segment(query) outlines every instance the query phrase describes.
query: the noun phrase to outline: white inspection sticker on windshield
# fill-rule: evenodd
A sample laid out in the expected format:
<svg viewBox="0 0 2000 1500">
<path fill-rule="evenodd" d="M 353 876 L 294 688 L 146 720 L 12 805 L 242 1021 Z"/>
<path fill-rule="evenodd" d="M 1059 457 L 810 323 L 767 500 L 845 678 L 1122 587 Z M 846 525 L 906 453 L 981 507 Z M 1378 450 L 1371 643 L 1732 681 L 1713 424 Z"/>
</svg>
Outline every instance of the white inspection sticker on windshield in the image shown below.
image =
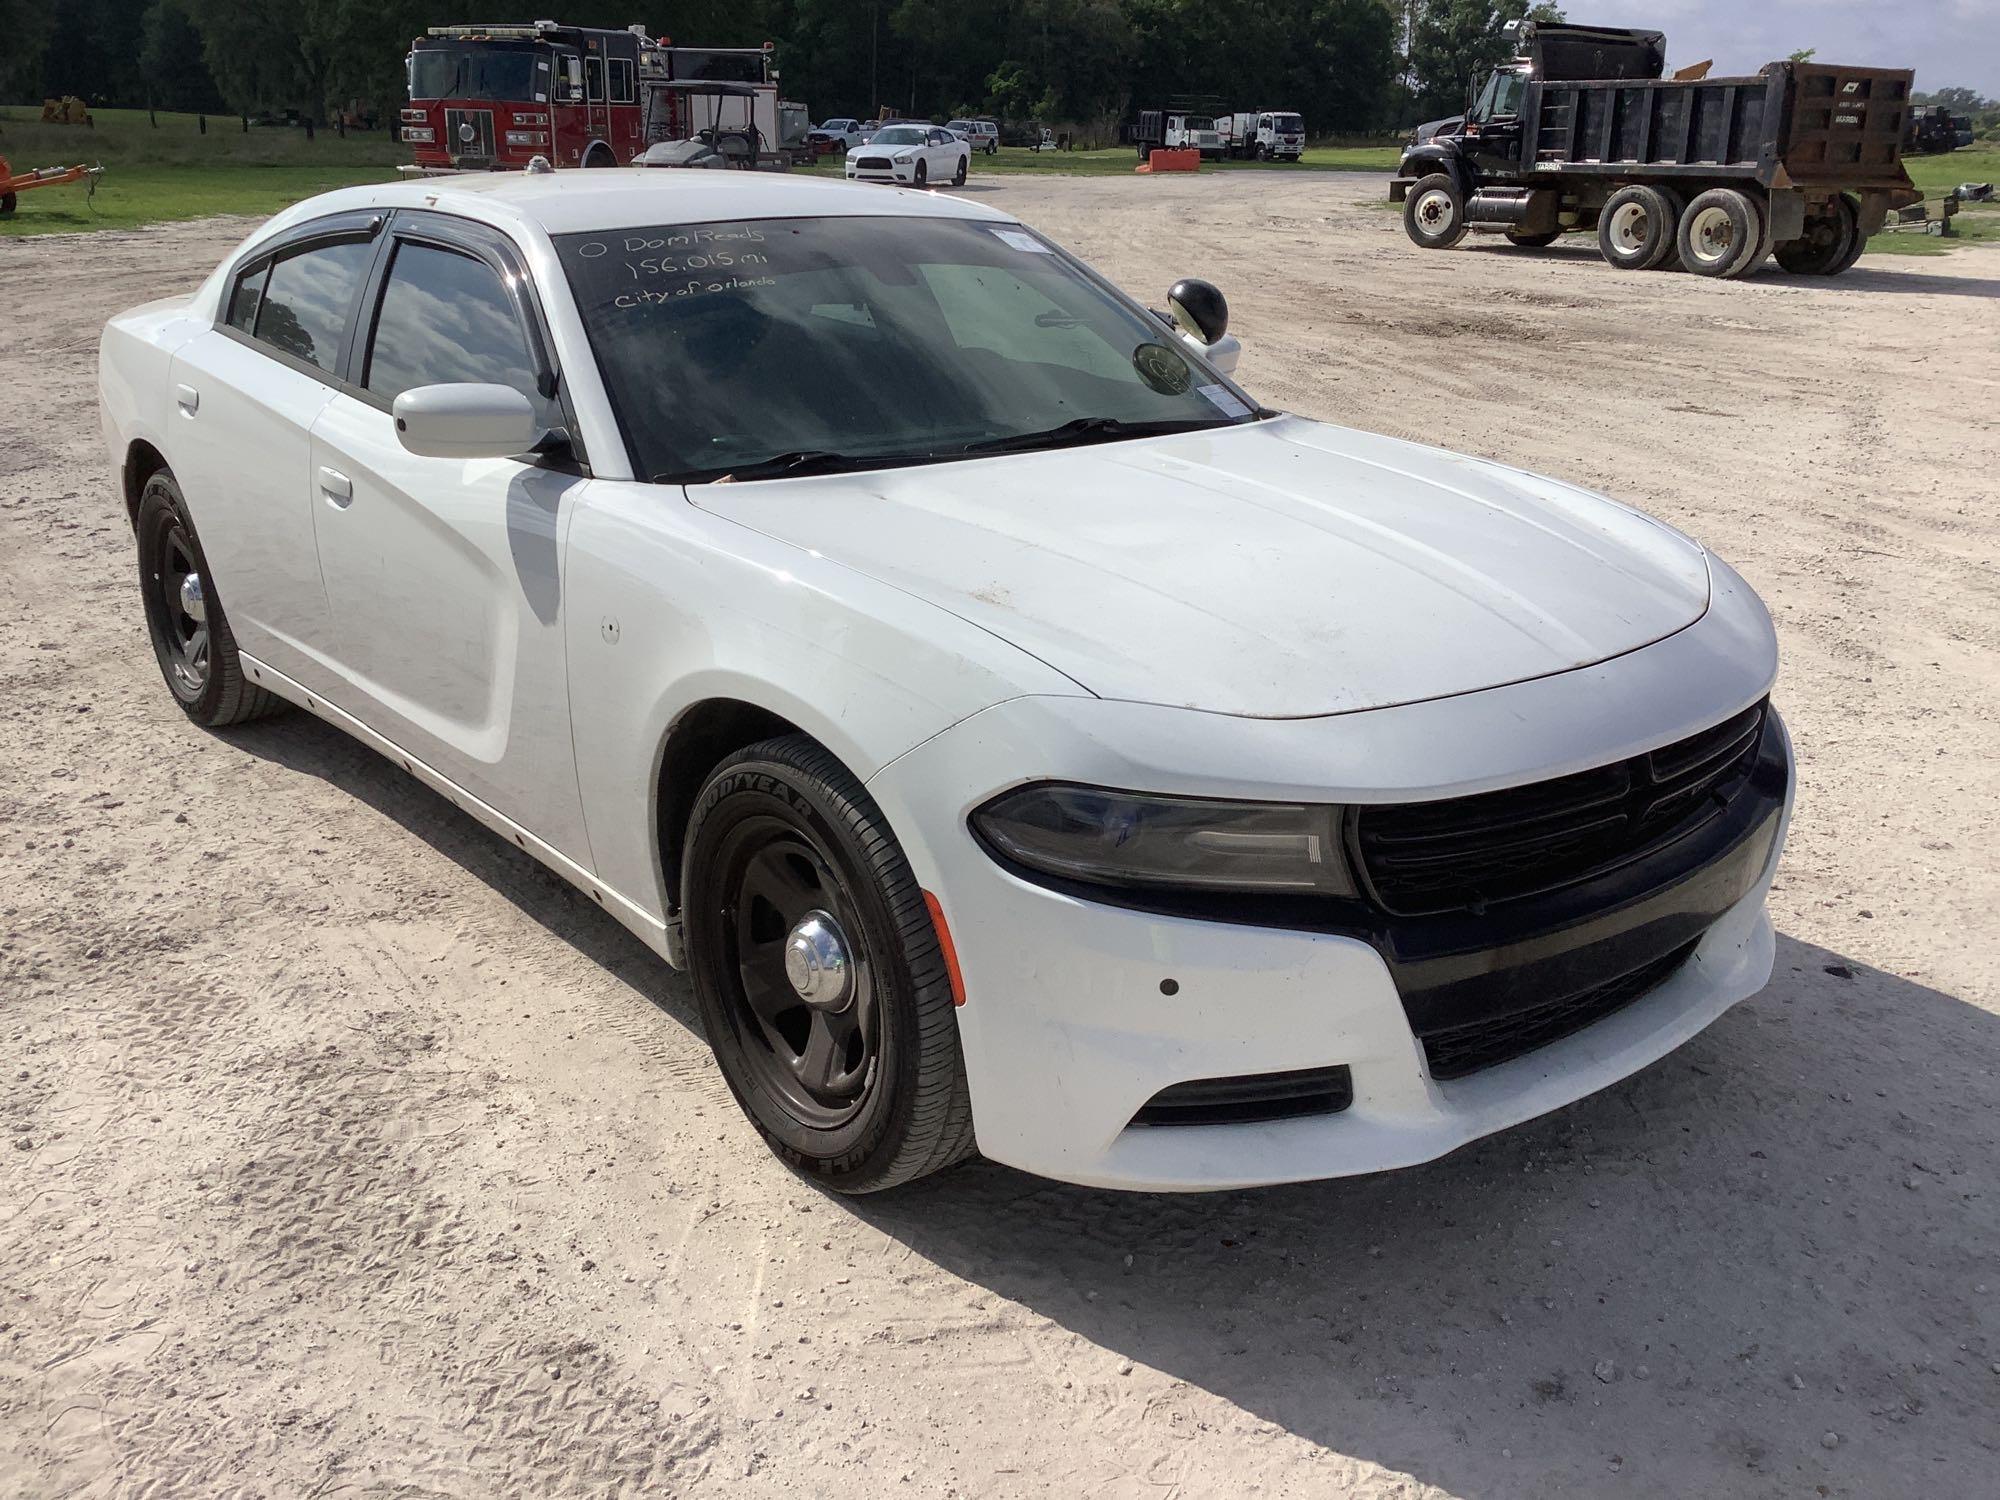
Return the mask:
<svg viewBox="0 0 2000 1500">
<path fill-rule="evenodd" d="M 1218 384 L 1198 386 L 1197 391 L 1227 417 L 1236 417 L 1247 415 L 1250 409 L 1225 386 Z"/>
<path fill-rule="evenodd" d="M 1051 253 L 1049 247 L 1023 231 L 1001 227 L 993 227 L 992 233 L 1011 247 L 1022 251 L 1041 254 Z"/>
</svg>

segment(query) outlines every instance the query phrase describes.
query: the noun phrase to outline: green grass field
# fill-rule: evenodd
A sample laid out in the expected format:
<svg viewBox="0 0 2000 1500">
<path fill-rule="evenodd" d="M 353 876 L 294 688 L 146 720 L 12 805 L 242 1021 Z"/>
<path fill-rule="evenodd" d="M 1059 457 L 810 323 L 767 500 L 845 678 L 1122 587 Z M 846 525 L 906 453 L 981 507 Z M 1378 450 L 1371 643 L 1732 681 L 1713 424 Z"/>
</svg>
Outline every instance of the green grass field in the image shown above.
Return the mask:
<svg viewBox="0 0 2000 1500">
<path fill-rule="evenodd" d="M 392 178 L 408 151 L 380 131 L 341 137 L 322 129 L 310 143 L 300 128 L 252 126 L 246 134 L 235 118 L 211 117 L 204 136 L 194 115 L 160 113 L 154 127 L 143 110 L 100 110 L 94 128 L 42 124 L 38 106 L 0 107 L 0 150 L 16 171 L 82 162 L 106 167 L 93 195 L 83 183 L 20 193 L 16 214 L 0 218 L 0 235 L 26 235 L 139 226 L 222 214 L 265 216 L 303 198 L 337 187 Z M 1039 153 L 1012 147 L 974 159 L 973 174 L 1131 175 L 1138 159 L 1132 148 Z M 1203 164 L 1202 172 L 1253 171 L 1285 173 L 1320 170 L 1390 173 L 1401 153 L 1393 144 L 1309 148 L 1301 164 L 1233 162 Z M 1956 218 L 1957 235 L 1948 239 L 1910 233 L 1884 234 L 1871 241 L 1868 254 L 1939 255 L 1962 245 L 2000 242 L 2000 209 L 1968 208 Z M 1907 162 L 1912 178 L 1934 200 L 1962 181 L 2000 181 L 2000 147 L 1982 146 Z M 813 171 L 828 177 L 838 172 L 838 158 L 828 158 Z"/>
<path fill-rule="evenodd" d="M 100 162 L 106 169 L 92 195 L 83 184 L 24 191 L 14 214 L 0 219 L 0 236 L 121 228 L 222 214 L 266 215 L 308 196 L 340 186 L 389 179 L 409 154 L 383 132 L 357 133 L 345 139 L 322 129 L 309 143 L 300 128 L 252 126 L 246 134 L 235 118 L 211 117 L 204 136 L 194 115 L 159 113 L 156 128 L 143 110 L 99 110 L 93 128 L 43 124 L 37 106 L 0 107 L 0 152 L 15 169 Z M 993 157 L 975 157 L 973 173 L 1130 174 L 1138 159 L 1131 149 L 1039 154 L 1021 148 L 1006 148 Z M 1207 165 L 1204 170 L 1297 171 L 1315 168 L 1388 172 L 1399 156 L 1395 147 L 1311 148 L 1301 166 L 1247 162 Z M 824 176 L 839 171 L 835 157 L 813 170 Z"/>
<path fill-rule="evenodd" d="M 155 129 L 143 110 L 96 110 L 94 127 L 42 124 L 37 106 L 0 107 L 0 151 L 17 173 L 39 167 L 101 162 L 105 169 L 93 196 L 84 183 L 21 192 L 15 214 L 0 218 L 0 236 L 132 227 L 217 214 L 267 215 L 295 201 L 332 188 L 394 177 L 394 164 L 408 159 L 404 149 L 380 131 L 343 138 L 323 130 L 309 143 L 299 128 L 252 126 L 246 135 L 237 118 L 209 117 L 207 135 L 200 134 L 196 116 L 161 112 Z"/>
</svg>

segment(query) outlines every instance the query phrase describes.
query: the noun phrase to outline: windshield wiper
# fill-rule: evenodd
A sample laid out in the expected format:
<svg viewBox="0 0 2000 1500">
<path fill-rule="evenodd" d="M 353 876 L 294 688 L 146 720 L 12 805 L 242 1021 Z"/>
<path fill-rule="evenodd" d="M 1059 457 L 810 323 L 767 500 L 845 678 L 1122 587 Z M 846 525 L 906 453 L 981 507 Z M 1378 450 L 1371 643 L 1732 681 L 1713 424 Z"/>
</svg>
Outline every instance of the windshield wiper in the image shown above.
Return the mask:
<svg viewBox="0 0 2000 1500">
<path fill-rule="evenodd" d="M 790 451 L 726 469 L 712 469 L 655 475 L 654 483 L 727 483 L 778 477 L 799 477 L 875 467 L 912 461 L 912 455 L 857 455 L 828 450 L 807 449 Z"/>
<path fill-rule="evenodd" d="M 1090 443 L 1205 429 L 1230 424 L 1224 419 L 1168 419 L 1133 422 L 1111 417 L 1090 416 L 1077 418 L 1046 430 L 984 439 L 966 445 L 958 451 L 964 454 L 1002 453 L 1056 448 Z"/>
</svg>

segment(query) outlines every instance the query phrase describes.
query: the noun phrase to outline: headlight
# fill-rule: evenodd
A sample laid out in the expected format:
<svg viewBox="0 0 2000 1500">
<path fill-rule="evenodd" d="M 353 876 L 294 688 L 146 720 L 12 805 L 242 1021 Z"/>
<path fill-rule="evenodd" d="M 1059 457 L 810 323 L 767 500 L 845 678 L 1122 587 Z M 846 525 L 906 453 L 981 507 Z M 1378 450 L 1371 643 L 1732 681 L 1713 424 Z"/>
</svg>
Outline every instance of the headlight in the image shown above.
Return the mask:
<svg viewBox="0 0 2000 1500">
<path fill-rule="evenodd" d="M 1160 796 L 1046 782 L 1004 794 L 972 813 L 973 830 L 1005 860 L 1055 878 L 1115 887 L 1144 886 L 1223 891 L 1304 892 L 1349 896 L 1356 893 L 1341 850 L 1339 808 Z"/>
<path fill-rule="evenodd" d="M 435 141 L 435 130 L 430 127 L 415 127 L 405 126 L 402 131 L 402 139 L 407 142 L 430 143 Z"/>
</svg>

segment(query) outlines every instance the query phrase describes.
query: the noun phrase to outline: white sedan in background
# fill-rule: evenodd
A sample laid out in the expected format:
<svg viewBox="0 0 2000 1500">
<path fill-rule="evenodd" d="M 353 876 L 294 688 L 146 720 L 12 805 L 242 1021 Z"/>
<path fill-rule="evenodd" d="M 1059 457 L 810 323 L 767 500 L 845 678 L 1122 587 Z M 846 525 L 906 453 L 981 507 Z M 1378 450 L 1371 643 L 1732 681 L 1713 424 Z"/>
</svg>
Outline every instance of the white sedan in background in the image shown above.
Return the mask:
<svg viewBox="0 0 2000 1500">
<path fill-rule="evenodd" d="M 846 178 L 858 181 L 887 182 L 919 187 L 941 182 L 962 186 L 967 178 L 971 149 L 966 139 L 945 128 L 919 123 L 886 125 L 863 145 L 849 150 L 846 159 Z"/>
<path fill-rule="evenodd" d="M 1230 377 L 1238 351 L 1219 292 L 1188 280 L 1151 313 L 1035 231 L 984 204 L 766 175 L 612 171 L 470 176 L 348 189 L 299 203 L 258 228 L 193 294 L 132 309 L 106 327 L 99 361 L 104 433 L 134 529 L 145 618 L 168 691 L 195 724 L 220 728 L 294 705 L 348 732 L 552 869 L 690 976 L 708 1040 L 743 1111 L 786 1163 L 839 1191 L 885 1189 L 980 1152 L 1049 1177 L 1124 1188 L 1207 1189 L 1380 1170 L 1424 1160 L 1605 1087 L 1679 1045 L 1766 982 L 1775 946 L 1764 898 L 1782 845 L 1793 781 L 1769 617 L 1740 576 L 1687 538 L 1619 504 L 1502 465 L 1269 411 Z"/>
</svg>

